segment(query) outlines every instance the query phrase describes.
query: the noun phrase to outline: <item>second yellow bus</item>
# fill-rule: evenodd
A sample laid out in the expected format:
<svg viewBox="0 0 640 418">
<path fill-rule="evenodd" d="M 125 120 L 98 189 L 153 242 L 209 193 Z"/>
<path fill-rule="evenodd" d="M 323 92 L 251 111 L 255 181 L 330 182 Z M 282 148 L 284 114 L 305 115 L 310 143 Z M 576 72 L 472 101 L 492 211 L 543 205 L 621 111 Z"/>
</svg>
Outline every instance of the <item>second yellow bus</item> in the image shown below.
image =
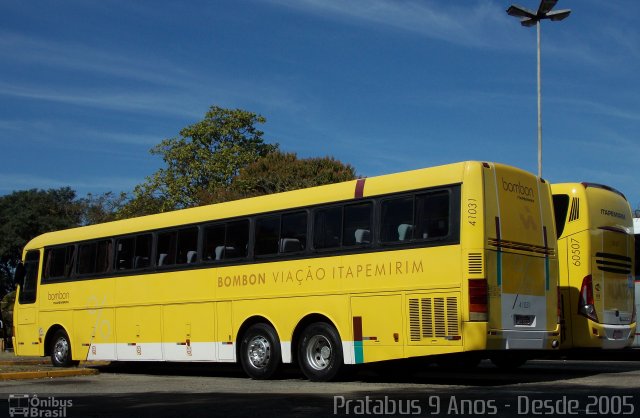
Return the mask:
<svg viewBox="0 0 640 418">
<path fill-rule="evenodd" d="M 612 349 L 628 347 L 632 344 L 636 326 L 634 299 L 634 244 L 632 215 L 629 204 L 623 194 L 611 187 L 592 183 L 564 183 L 552 185 L 552 189 L 558 236 L 562 317 L 562 349 L 575 348 L 593 348 Z"/>
</svg>

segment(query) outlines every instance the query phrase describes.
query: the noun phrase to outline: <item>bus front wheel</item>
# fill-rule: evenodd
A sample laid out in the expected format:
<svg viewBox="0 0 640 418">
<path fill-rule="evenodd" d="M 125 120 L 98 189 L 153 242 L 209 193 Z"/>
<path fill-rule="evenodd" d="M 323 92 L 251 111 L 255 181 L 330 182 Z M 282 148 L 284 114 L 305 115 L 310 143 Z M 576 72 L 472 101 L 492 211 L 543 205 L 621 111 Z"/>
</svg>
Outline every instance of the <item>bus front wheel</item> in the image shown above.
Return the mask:
<svg viewBox="0 0 640 418">
<path fill-rule="evenodd" d="M 60 329 L 53 335 L 50 351 L 52 364 L 56 367 L 69 367 L 76 364 L 72 359 L 72 354 L 70 341 L 68 335 L 64 330 Z"/>
<path fill-rule="evenodd" d="M 271 326 L 264 323 L 259 323 L 253 325 L 245 332 L 241 342 L 240 351 L 240 359 L 243 369 L 247 375 L 256 380 L 263 380 L 271 378 L 277 371 L 281 363 L 281 353 L 279 340 L 275 331 Z"/>
<path fill-rule="evenodd" d="M 343 363 L 343 358 L 342 347 L 339 335 L 333 326 L 323 322 L 318 322 L 310 325 L 305 329 L 301 337 L 298 352 L 298 360 L 301 370 L 308 379 L 312 381 L 329 381 L 336 377 Z"/>
</svg>

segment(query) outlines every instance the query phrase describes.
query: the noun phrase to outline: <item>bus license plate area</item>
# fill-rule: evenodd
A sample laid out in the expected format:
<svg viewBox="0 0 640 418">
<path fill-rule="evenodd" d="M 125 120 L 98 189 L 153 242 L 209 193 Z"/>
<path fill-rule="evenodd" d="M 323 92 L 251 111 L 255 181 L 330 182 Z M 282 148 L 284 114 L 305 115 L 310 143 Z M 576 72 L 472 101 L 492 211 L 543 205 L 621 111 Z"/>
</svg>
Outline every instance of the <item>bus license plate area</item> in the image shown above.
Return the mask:
<svg viewBox="0 0 640 418">
<path fill-rule="evenodd" d="M 534 324 L 535 320 L 535 315 L 514 315 L 514 325 L 517 326 L 531 326 Z"/>
<path fill-rule="evenodd" d="M 622 330 L 614 330 L 613 333 L 613 339 L 621 339 L 623 338 L 623 334 Z"/>
</svg>

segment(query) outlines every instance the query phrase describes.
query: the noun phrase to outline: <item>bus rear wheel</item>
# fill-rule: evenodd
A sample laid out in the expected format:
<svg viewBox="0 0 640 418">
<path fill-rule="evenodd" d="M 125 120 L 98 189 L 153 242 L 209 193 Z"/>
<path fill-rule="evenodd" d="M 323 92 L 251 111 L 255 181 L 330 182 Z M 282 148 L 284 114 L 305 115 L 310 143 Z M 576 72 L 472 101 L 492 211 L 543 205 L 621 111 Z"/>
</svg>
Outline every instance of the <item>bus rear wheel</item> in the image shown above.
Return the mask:
<svg viewBox="0 0 640 418">
<path fill-rule="evenodd" d="M 298 362 L 303 373 L 310 381 L 329 381 L 335 378 L 340 370 L 343 360 L 342 345 L 338 333 L 333 326 L 323 322 L 310 324 L 303 332 L 298 349 Z"/>
<path fill-rule="evenodd" d="M 244 334 L 240 346 L 240 359 L 243 369 L 247 375 L 256 380 L 263 380 L 271 378 L 279 369 L 281 362 L 281 353 L 279 340 L 275 331 L 270 325 L 262 323 L 252 325 Z"/>
<path fill-rule="evenodd" d="M 60 329 L 54 333 L 50 348 L 51 361 L 54 367 L 69 367 L 78 363 L 73 361 L 70 341 L 67 334 L 64 330 Z"/>
</svg>

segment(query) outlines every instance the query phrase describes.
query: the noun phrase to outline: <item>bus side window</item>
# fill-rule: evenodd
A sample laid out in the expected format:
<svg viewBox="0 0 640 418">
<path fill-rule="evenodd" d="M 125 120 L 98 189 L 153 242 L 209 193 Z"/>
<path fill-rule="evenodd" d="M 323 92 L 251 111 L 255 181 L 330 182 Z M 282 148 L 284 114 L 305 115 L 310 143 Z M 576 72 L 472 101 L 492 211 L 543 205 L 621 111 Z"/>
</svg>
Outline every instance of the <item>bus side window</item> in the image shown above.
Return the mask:
<svg viewBox="0 0 640 418">
<path fill-rule="evenodd" d="M 412 239 L 413 223 L 413 195 L 404 197 L 386 200 L 381 203 L 381 242 L 392 242 L 403 241 Z"/>
<path fill-rule="evenodd" d="M 177 264 L 188 264 L 196 262 L 197 257 L 198 227 L 188 227 L 190 228 L 185 228 L 178 231 L 177 246 Z"/>
<path fill-rule="evenodd" d="M 27 252 L 24 266 L 23 279 L 20 284 L 19 304 L 30 304 L 35 302 L 37 297 L 37 279 L 39 266 L 40 252 L 36 250 Z"/>
<path fill-rule="evenodd" d="M 306 246 L 307 216 L 307 212 L 294 212 L 296 213 L 283 214 L 281 220 L 281 230 L 279 244 L 279 252 L 282 253 L 298 252 L 304 250 Z"/>
<path fill-rule="evenodd" d="M 116 264 L 116 270 L 127 270 L 132 268 L 134 245 L 135 242 L 133 236 L 128 238 L 124 238 L 116 240 L 116 258 L 115 256 Z"/>
<path fill-rule="evenodd" d="M 67 245 L 65 246 L 55 247 L 46 249 L 45 254 L 45 267 L 43 273 L 43 277 L 46 281 L 50 280 L 62 279 L 70 277 L 73 271 L 74 263 L 75 245 Z"/>
<path fill-rule="evenodd" d="M 558 239 L 562 234 L 566 224 L 568 210 L 569 208 L 569 203 L 570 199 L 568 194 L 557 194 L 553 196 L 553 204 L 554 214 L 556 225 L 557 235 Z"/>
<path fill-rule="evenodd" d="M 256 256 L 264 255 L 277 254 L 279 247 L 279 240 L 280 220 L 280 216 L 271 216 L 267 217 L 257 218 L 255 230 L 255 247 L 254 252 Z"/>
<path fill-rule="evenodd" d="M 371 230 L 372 206 L 370 202 L 349 205 L 344 207 L 344 221 L 342 237 L 343 237 L 343 245 L 348 246 L 368 244 L 371 242 Z"/>
<path fill-rule="evenodd" d="M 78 260 L 77 264 L 78 268 L 78 274 L 89 274 L 102 273 L 108 271 L 110 263 L 109 261 L 111 257 L 111 240 L 103 240 L 101 241 L 85 244 L 78 245 Z"/>
<path fill-rule="evenodd" d="M 133 268 L 140 269 L 149 267 L 151 258 L 152 238 L 152 234 L 143 234 L 136 237 L 135 251 L 134 264 Z"/>
<path fill-rule="evenodd" d="M 314 214 L 313 241 L 314 249 L 327 249 L 339 247 L 342 239 L 342 206 L 336 206 L 334 207 L 315 209 Z"/>
<path fill-rule="evenodd" d="M 435 239 L 447 237 L 449 234 L 449 223 L 450 201 L 449 193 L 446 191 L 438 191 L 421 194 L 416 196 L 415 211 L 416 231 L 414 236 L 418 239 Z"/>
</svg>

